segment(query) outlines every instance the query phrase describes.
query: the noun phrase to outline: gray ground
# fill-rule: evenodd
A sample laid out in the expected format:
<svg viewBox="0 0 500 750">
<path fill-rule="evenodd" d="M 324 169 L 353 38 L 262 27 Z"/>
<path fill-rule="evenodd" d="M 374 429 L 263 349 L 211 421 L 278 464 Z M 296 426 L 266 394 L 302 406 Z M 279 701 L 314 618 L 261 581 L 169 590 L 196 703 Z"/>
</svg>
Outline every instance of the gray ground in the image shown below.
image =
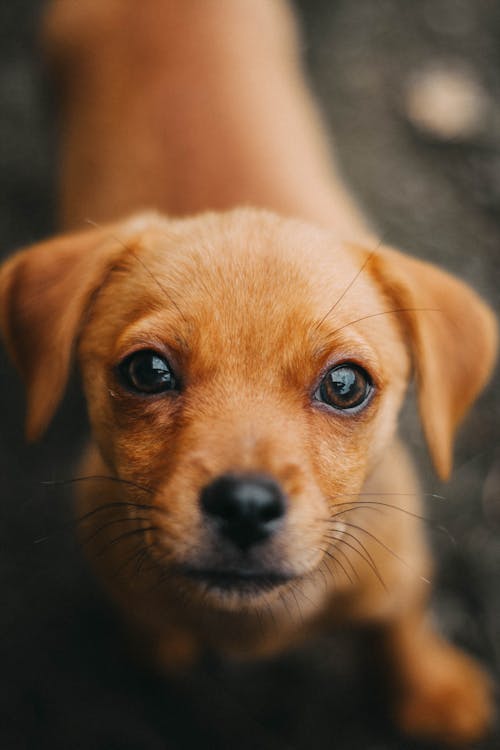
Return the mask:
<svg viewBox="0 0 500 750">
<path fill-rule="evenodd" d="M 48 435 L 40 445 L 26 448 L 22 435 L 23 398 L 17 379 L 2 354 L 0 361 L 0 495 L 0 589 L 2 596 L 0 623 L 0 747 L 4 750 L 27 748 L 58 750 L 154 750 L 161 748 L 337 748 L 341 750 L 390 750 L 422 747 L 396 735 L 384 711 L 385 701 L 368 658 L 370 642 L 347 632 L 268 665 L 237 669 L 210 664 L 197 677 L 174 686 L 142 672 L 127 657 L 119 627 L 83 562 L 71 531 L 62 527 L 71 516 L 69 491 L 40 486 L 41 480 L 69 476 L 83 438 L 84 412 L 76 384 Z M 500 268 L 500 3 L 496 0 L 300 0 L 299 6 L 306 32 L 305 52 L 312 80 L 340 149 L 344 172 L 386 240 L 420 256 L 437 261 L 468 279 L 499 309 Z M 427 460 L 417 424 L 408 409 L 405 432 L 421 459 L 425 490 L 443 492 L 447 500 L 429 503 L 429 534 L 440 562 L 435 607 L 444 630 L 498 672 L 500 649 L 500 384 L 498 376 L 463 427 L 457 445 L 455 474 L 446 488 L 440 488 Z M 36 56 L 35 37 L 40 0 L 3 0 L 0 6 L 0 241 L 2 255 L 53 231 L 54 134 L 48 90 Z M 416 75 L 432 65 L 468 72 L 481 86 L 488 103 L 474 132 L 451 141 L 420 130 L 407 118 L 407 90 Z M 483 746 L 492 750 L 499 747 L 499 733 Z M 53 534 L 47 543 L 33 543 L 46 534 Z M 438 532 L 442 524 L 450 535 Z"/>
</svg>

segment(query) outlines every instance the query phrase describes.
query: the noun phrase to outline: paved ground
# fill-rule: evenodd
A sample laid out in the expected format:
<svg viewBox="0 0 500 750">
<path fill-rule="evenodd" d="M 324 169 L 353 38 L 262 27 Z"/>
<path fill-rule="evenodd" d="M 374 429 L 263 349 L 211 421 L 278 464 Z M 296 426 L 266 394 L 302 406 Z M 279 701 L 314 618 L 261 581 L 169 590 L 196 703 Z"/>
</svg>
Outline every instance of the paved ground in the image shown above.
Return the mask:
<svg viewBox="0 0 500 750">
<path fill-rule="evenodd" d="M 4 357 L 0 361 L 0 588 L 3 598 L 0 619 L 0 741 L 1 750 L 28 748 L 39 750 L 154 750 L 161 748 L 232 748 L 382 750 L 419 747 L 395 735 L 384 715 L 368 662 L 363 658 L 364 644 L 352 634 L 343 634 L 269 665 L 242 669 L 211 667 L 185 684 L 169 685 L 139 671 L 125 654 L 118 626 L 82 561 L 70 530 L 63 530 L 46 543 L 34 544 L 34 540 L 61 527 L 70 516 L 70 499 L 67 492 L 41 487 L 40 480 L 69 475 L 83 437 L 84 413 L 76 385 L 49 434 L 40 445 L 25 448 L 22 437 L 22 392 Z M 400 0 L 300 0 L 306 31 L 305 51 L 313 83 L 338 144 L 345 173 L 385 239 L 417 255 L 438 261 L 471 281 L 498 309 L 500 298 L 500 3 L 496 0 L 422 0 L 417 4 Z M 419 430 L 409 408 L 405 429 L 421 460 L 426 490 L 441 490 L 448 499 L 431 504 L 429 530 L 440 564 L 435 606 L 443 628 L 497 671 L 500 652 L 500 386 L 498 376 L 460 433 L 454 477 L 445 489 L 439 488 L 427 461 Z M 34 39 L 40 0 L 7 0 L 0 5 L 0 243 L 1 254 L 48 234 L 53 229 L 54 131 L 48 91 L 37 61 Z M 475 120 L 451 139 L 415 116 L 412 94 L 437 69 L 464 79 L 479 97 Z M 456 542 L 433 529 L 443 524 Z M 495 750 L 499 734 L 483 746 Z"/>
</svg>

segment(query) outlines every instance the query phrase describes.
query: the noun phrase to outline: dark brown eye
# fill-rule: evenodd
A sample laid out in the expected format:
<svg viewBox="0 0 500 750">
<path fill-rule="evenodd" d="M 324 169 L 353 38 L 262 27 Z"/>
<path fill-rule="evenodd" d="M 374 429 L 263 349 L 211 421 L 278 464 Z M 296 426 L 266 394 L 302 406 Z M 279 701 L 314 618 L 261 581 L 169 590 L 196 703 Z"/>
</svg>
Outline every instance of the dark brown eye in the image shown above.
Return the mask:
<svg viewBox="0 0 500 750">
<path fill-rule="evenodd" d="M 354 364 L 346 363 L 332 368 L 324 377 L 315 395 L 318 400 L 338 410 L 350 410 L 360 406 L 367 401 L 373 389 L 370 377 L 362 368 Z"/>
<path fill-rule="evenodd" d="M 167 360 L 160 354 L 152 350 L 141 350 L 131 354 L 120 364 L 119 371 L 122 379 L 126 386 L 132 390 L 146 394 L 155 394 L 176 389 L 177 385 L 171 368 Z"/>
</svg>

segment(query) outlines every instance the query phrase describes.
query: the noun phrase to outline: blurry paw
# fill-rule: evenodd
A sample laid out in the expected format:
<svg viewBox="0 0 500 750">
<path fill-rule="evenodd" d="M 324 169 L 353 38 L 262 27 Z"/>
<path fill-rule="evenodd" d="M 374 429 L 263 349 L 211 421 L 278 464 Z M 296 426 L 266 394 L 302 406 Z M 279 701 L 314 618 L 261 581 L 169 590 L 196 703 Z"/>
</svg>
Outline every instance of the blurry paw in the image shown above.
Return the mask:
<svg viewBox="0 0 500 750">
<path fill-rule="evenodd" d="M 484 736 L 492 725 L 494 713 L 491 681 L 475 661 L 451 646 L 443 645 L 441 649 L 421 655 L 418 668 L 407 680 L 404 689 L 398 699 L 397 714 L 398 724 L 405 733 L 417 736 L 436 739 L 451 745 L 466 745 Z"/>
</svg>

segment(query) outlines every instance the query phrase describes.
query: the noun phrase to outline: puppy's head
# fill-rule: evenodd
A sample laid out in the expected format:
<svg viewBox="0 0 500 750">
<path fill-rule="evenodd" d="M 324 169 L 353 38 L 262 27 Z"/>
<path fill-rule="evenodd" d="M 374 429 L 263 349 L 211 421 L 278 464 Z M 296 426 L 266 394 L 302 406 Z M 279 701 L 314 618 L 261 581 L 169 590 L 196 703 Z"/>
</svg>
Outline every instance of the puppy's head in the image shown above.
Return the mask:
<svg viewBox="0 0 500 750">
<path fill-rule="evenodd" d="M 422 420 L 437 470 L 443 477 L 450 471 L 453 431 L 487 378 L 493 360 L 495 335 L 492 315 L 472 291 L 443 272 L 391 250 L 369 251 L 336 245 L 327 233 L 262 212 L 242 210 L 181 221 L 149 216 L 49 242 L 18 254 L 5 264 L 0 279 L 2 331 L 8 348 L 28 387 L 28 435 L 34 438 L 45 428 L 63 392 L 73 349 L 77 349 L 95 442 L 107 473 L 119 480 L 119 498 L 148 539 L 147 554 L 170 575 L 217 606 L 244 606 L 300 577 L 315 576 L 336 538 L 329 521 L 337 503 L 352 502 L 390 441 L 413 362 L 418 381 Z"/>
</svg>

